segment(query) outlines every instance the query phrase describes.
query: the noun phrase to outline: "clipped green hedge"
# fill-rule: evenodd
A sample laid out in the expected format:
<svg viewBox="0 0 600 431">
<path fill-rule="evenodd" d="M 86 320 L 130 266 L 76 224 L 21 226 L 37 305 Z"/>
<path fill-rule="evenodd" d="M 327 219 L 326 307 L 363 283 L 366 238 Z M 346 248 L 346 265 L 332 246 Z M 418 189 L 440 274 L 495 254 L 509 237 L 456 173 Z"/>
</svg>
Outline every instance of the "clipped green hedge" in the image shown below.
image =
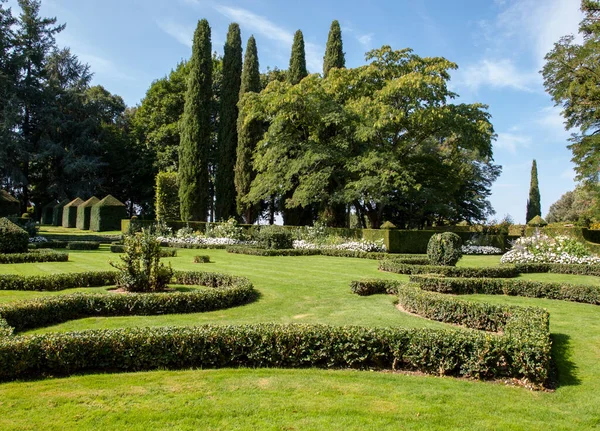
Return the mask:
<svg viewBox="0 0 600 431">
<path fill-rule="evenodd" d="M 18 253 L 0 254 L 0 264 L 32 263 L 39 262 L 67 262 L 69 257 L 68 253 L 58 252 L 48 249 L 38 249 L 40 250 L 31 251 L 24 253 Z"/>
<path fill-rule="evenodd" d="M 65 234 L 50 234 L 45 232 L 40 235 L 44 237 L 50 241 L 59 242 L 64 242 L 66 243 L 74 241 L 93 241 L 98 242 L 102 244 L 108 244 L 112 242 L 119 241 L 123 238 L 121 234 L 116 235 L 98 234 L 71 234 L 73 235 Z"/>
<path fill-rule="evenodd" d="M 270 249 L 246 246 L 226 246 L 227 251 L 231 253 L 261 256 L 310 256 L 319 255 L 337 257 L 344 257 L 370 259 L 378 260 L 391 256 L 390 254 L 382 252 L 368 252 L 349 250 L 327 249 Z M 420 261 L 421 258 L 414 258 L 409 255 L 398 255 L 397 259 L 414 259 Z"/>
<path fill-rule="evenodd" d="M 113 253 L 124 253 L 125 251 L 125 245 L 123 244 L 111 244 L 110 247 L 110 251 Z"/>
<path fill-rule="evenodd" d="M 29 240 L 29 234 L 23 229 L 6 218 L 0 218 L 0 253 L 23 253 L 27 252 Z"/>
<path fill-rule="evenodd" d="M 17 332 L 86 317 L 95 316 L 158 315 L 204 312 L 246 304 L 256 298 L 256 293 L 252 285 L 246 278 L 234 277 L 218 274 L 191 273 L 184 276 L 175 277 L 177 284 L 196 285 L 203 285 L 214 289 L 188 292 L 142 293 L 134 294 L 76 294 L 47 297 L 0 305 L 0 315 L 9 326 Z"/>
<path fill-rule="evenodd" d="M 95 250 L 99 249 L 100 243 L 96 241 L 69 241 L 66 248 L 72 250 Z"/>
<path fill-rule="evenodd" d="M 28 248 L 33 249 L 56 249 L 54 248 L 62 249 L 66 249 L 68 244 L 68 242 L 66 241 L 62 241 L 50 240 L 48 241 L 36 243 L 30 243 L 28 244 Z"/>
<path fill-rule="evenodd" d="M 373 279 L 369 279 L 365 280 L 351 281 L 350 286 L 352 292 L 361 296 L 368 296 L 378 294 L 397 294 L 399 286 L 401 286 L 403 282 L 391 280 Z"/>
<path fill-rule="evenodd" d="M 92 206 L 90 222 L 90 230 L 99 232 L 104 231 L 112 231 L 121 229 L 121 220 L 126 218 L 127 214 L 126 206 L 121 202 L 109 194 L 99 202 Z"/>
<path fill-rule="evenodd" d="M 179 191 L 178 176 L 177 172 L 159 172 L 156 177 L 155 211 L 157 220 L 165 220 L 178 219 L 180 216 L 179 197 L 178 192 Z"/>
<path fill-rule="evenodd" d="M 64 207 L 71 201 L 67 199 L 66 199 L 54 205 L 52 212 L 52 225 L 57 226 L 62 226 L 63 216 Z"/>
<path fill-rule="evenodd" d="M 407 264 L 392 260 L 383 260 L 379 262 L 379 270 L 401 274 L 436 274 L 451 277 L 460 277 L 469 278 L 476 277 L 499 278 L 511 278 L 518 277 L 520 272 L 515 266 L 510 265 L 495 267 L 457 267 L 430 265 L 423 265 Z"/>
<path fill-rule="evenodd" d="M 0 290 L 42 291 L 57 291 L 74 288 L 85 287 L 99 287 L 113 285 L 116 283 L 117 271 L 98 271 L 96 272 L 67 273 L 39 276 L 32 276 L 8 274 L 0 275 Z"/>
<path fill-rule="evenodd" d="M 552 263 L 548 264 L 538 263 L 529 263 L 525 264 L 515 264 L 515 266 L 520 273 L 551 273 L 568 274 L 579 275 L 600 276 L 600 265 L 570 264 L 556 264 Z"/>
<path fill-rule="evenodd" d="M 193 261 L 195 263 L 210 263 L 210 256 L 206 255 L 195 255 Z"/>
<path fill-rule="evenodd" d="M 94 196 L 92 197 L 78 206 L 77 208 L 76 225 L 77 229 L 84 230 L 89 230 L 90 226 L 91 216 L 91 211 L 93 206 L 101 200 Z"/>
<path fill-rule="evenodd" d="M 177 250 L 175 249 L 169 249 L 161 248 L 160 253 L 160 257 L 163 258 L 167 258 L 176 257 L 177 255 Z"/>
<path fill-rule="evenodd" d="M 81 198 L 77 197 L 77 198 L 71 201 L 63 207 L 62 227 L 69 228 L 75 228 L 77 224 L 78 207 L 85 202 Z"/>
<path fill-rule="evenodd" d="M 493 295 L 502 294 L 512 296 L 519 296 L 563 300 L 600 305 L 600 287 L 594 286 L 552 282 L 543 282 L 519 279 L 510 280 L 486 278 L 447 278 L 419 275 L 411 275 L 410 280 L 420 285 L 422 289 L 435 292 L 459 294 L 489 294 Z"/>
<path fill-rule="evenodd" d="M 201 244 L 181 243 L 165 241 L 161 242 L 162 247 L 176 248 L 185 249 L 219 249 L 224 250 L 231 246 L 222 244 L 215 244 L 211 245 L 207 244 Z"/>
</svg>

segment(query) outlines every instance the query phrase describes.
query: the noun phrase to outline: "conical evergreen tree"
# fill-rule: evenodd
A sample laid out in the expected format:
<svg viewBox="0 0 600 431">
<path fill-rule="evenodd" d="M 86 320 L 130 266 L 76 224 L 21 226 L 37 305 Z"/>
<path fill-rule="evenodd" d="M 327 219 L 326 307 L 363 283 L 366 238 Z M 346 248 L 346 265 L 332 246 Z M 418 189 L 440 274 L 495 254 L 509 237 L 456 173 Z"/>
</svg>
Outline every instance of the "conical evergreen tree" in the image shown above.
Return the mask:
<svg viewBox="0 0 600 431">
<path fill-rule="evenodd" d="M 212 75 L 213 61 L 211 51 L 211 30 L 207 20 L 203 19 L 198 23 L 194 36 L 187 91 L 185 97 L 185 105 L 181 123 L 181 129 L 179 163 L 179 178 L 180 184 L 179 195 L 181 216 L 182 220 L 193 220 L 206 221 L 209 204 L 209 185 L 208 164 L 211 141 L 211 119 Z"/>
<path fill-rule="evenodd" d="M 243 202 L 243 198 L 249 193 L 251 184 L 255 176 L 252 166 L 252 154 L 263 133 L 262 124 L 255 122 L 244 124 L 243 114 L 239 113 L 237 126 L 238 138 L 236 155 L 235 174 L 235 187 L 237 192 L 236 203 L 238 213 L 243 216 L 245 222 L 251 224 L 256 220 L 258 214 L 255 207 L 247 204 Z M 255 39 L 252 35 L 248 40 L 244 58 L 244 62 L 239 96 L 240 101 L 245 93 L 252 92 L 259 93 L 261 89 L 258 55 Z"/>
<path fill-rule="evenodd" d="M 297 30 L 294 36 L 294 38 L 290 60 L 288 74 L 288 81 L 294 85 L 300 82 L 305 77 L 308 75 L 305 56 L 305 46 L 303 36 L 301 30 Z"/>
<path fill-rule="evenodd" d="M 527 203 L 526 218 L 526 223 L 528 222 L 536 216 L 541 216 L 541 206 L 538 179 L 536 159 L 532 163 L 529 196 Z"/>
<path fill-rule="evenodd" d="M 335 68 L 345 68 L 345 55 L 343 51 L 343 45 L 340 25 L 338 21 L 334 20 L 331 25 L 325 52 L 323 67 L 323 76 L 327 77 L 330 69 Z"/>
<path fill-rule="evenodd" d="M 236 193 L 234 179 L 234 170 L 236 159 L 236 150 L 238 142 L 237 129 L 238 110 L 237 105 L 239 99 L 242 69 L 242 51 L 240 29 L 238 23 L 232 23 L 229 27 L 227 38 L 224 48 L 222 86 L 219 111 L 220 121 L 219 125 L 217 146 L 218 156 L 218 162 L 216 170 L 215 188 L 216 202 L 215 212 L 216 220 L 226 219 L 236 215 Z"/>
</svg>

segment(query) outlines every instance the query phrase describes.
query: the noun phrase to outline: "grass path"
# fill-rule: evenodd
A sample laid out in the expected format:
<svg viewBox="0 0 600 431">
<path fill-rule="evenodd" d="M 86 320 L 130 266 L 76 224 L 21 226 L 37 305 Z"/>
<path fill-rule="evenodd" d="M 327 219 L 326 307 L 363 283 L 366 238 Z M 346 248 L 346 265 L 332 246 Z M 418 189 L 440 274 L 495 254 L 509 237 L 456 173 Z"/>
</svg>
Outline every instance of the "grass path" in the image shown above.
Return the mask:
<svg viewBox="0 0 600 431">
<path fill-rule="evenodd" d="M 555 392 L 534 392 L 504 384 L 425 376 L 372 372 L 314 370 L 242 369 L 163 371 L 139 373 L 87 375 L 58 379 L 0 384 L 0 430 L 145 430 L 149 429 L 204 430 L 413 430 L 577 430 L 600 429 L 600 307 L 559 301 L 497 296 L 472 295 L 463 297 L 470 300 L 546 307 L 549 311 L 560 384 Z M 177 258 L 169 259 L 175 269 L 199 269 L 248 276 L 262 295 L 257 303 L 212 313 L 173 316 L 85 319 L 39 330 L 47 331 L 144 325 L 222 323 L 240 323 L 264 321 L 372 325 L 437 326 L 443 325 L 402 314 L 393 307 L 393 299 L 384 295 L 362 298 L 351 294 L 347 285 L 351 279 L 376 277 L 403 279 L 398 275 L 378 272 L 376 261 L 318 256 L 269 258 L 228 254 L 223 251 L 180 250 Z M 71 252 L 71 262 L 33 265 L 0 265 L 0 273 L 39 273 L 109 269 L 108 260 L 117 256 L 104 252 Z M 0 292 L 0 302 L 48 294 L 40 292 Z M 481 265 L 498 263 L 496 257 L 468 257 L 460 265 Z M 209 254 L 216 263 L 201 265 L 190 263 L 194 254 Z M 560 276 L 572 282 L 600 284 L 596 277 Z M 526 278 L 549 280 L 558 278 L 551 274 L 529 274 Z"/>
</svg>

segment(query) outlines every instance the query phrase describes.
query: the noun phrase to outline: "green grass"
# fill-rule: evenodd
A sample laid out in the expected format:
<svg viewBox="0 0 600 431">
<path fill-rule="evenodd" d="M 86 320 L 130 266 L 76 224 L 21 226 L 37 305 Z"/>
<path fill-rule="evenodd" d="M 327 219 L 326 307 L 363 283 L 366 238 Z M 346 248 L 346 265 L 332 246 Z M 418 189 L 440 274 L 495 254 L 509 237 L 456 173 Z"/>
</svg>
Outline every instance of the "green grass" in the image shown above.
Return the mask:
<svg viewBox="0 0 600 431">
<path fill-rule="evenodd" d="M 454 429 L 477 430 L 581 430 L 600 429 L 600 306 L 529 298 L 475 295 L 463 297 L 467 300 L 546 307 L 550 312 L 554 354 L 558 367 L 559 385 L 555 392 L 536 392 L 505 384 L 416 375 L 349 371 L 249 369 L 162 371 L 139 373 L 86 375 L 60 379 L 0 384 L 0 430 L 77 430 L 81 429 L 122 430 L 170 429 L 177 430 L 375 430 L 390 429 L 441 430 Z M 220 249 L 201 253 L 211 255 L 212 264 L 192 264 L 196 250 L 178 250 L 178 257 L 168 259 L 175 269 L 223 272 L 249 277 L 263 296 L 254 304 L 212 313 L 170 316 L 88 319 L 70 322 L 40 331 L 165 324 L 239 323 L 265 321 L 371 325 L 442 326 L 419 318 L 404 315 L 393 307 L 393 299 L 384 295 L 363 298 L 350 294 L 348 283 L 352 279 L 376 277 L 402 279 L 406 276 L 377 272 L 377 261 L 317 256 L 303 257 L 259 257 L 228 254 Z M 21 273 L 26 274 L 109 269 L 108 260 L 119 258 L 104 251 L 70 252 L 70 262 L 58 263 L 1 265 L 0 273 Z M 598 278 L 550 274 L 527 274 L 524 278 L 598 284 Z M 0 292 L 0 301 L 9 301 L 49 294 L 45 292 Z M 498 257 L 465 257 L 460 264 L 476 266 L 498 264 Z"/>
</svg>

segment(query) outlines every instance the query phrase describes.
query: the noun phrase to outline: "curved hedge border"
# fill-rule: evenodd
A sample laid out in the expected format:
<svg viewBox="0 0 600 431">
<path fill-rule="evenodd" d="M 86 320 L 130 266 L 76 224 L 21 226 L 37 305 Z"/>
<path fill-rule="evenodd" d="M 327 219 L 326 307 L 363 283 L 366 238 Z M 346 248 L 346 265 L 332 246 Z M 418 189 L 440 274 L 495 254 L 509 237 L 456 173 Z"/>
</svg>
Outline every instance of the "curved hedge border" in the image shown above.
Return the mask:
<svg viewBox="0 0 600 431">
<path fill-rule="evenodd" d="M 407 264 L 392 260 L 384 260 L 379 262 L 379 270 L 401 274 L 435 274 L 452 277 L 463 277 L 467 278 L 474 277 L 503 278 L 510 278 L 517 277 L 519 273 L 518 269 L 514 266 L 485 267 L 481 268 L 475 267 L 457 267 L 449 266 L 423 265 Z"/>
<path fill-rule="evenodd" d="M 551 273 L 566 274 L 581 275 L 600 276 L 600 265 L 570 264 L 556 264 L 552 263 L 548 264 L 538 263 L 530 263 L 526 264 L 516 264 L 514 265 L 520 273 Z"/>
<path fill-rule="evenodd" d="M 100 243 L 101 242 L 95 241 L 69 241 L 66 248 L 72 250 L 95 250 L 99 249 Z"/>
<path fill-rule="evenodd" d="M 399 254 L 395 255 L 384 252 L 369 252 L 349 250 L 329 249 L 271 249 L 255 247 L 241 246 L 227 246 L 226 248 L 229 253 L 261 256 L 310 256 L 319 255 L 337 257 L 344 257 L 368 259 L 379 260 L 388 258 L 396 262 L 402 262 L 411 263 L 417 265 L 423 265 L 429 262 L 426 257 L 418 256 L 407 254 Z"/>
<path fill-rule="evenodd" d="M 11 327 L 17 332 L 86 317 L 101 316 L 151 315 L 206 312 L 245 304 L 255 299 L 258 295 L 247 278 L 210 273 L 194 272 L 189 273 L 179 272 L 173 278 L 173 284 L 198 285 L 214 288 L 210 290 L 202 290 L 190 292 L 141 293 L 137 294 L 81 294 L 62 295 L 0 305 L 0 316 L 4 322 L 0 327 Z"/>
<path fill-rule="evenodd" d="M 68 261 L 69 256 L 67 253 L 59 252 L 48 249 L 40 249 L 24 253 L 18 253 L 0 254 L 0 264 L 32 263 L 41 262 L 64 262 Z"/>
<path fill-rule="evenodd" d="M 418 285 L 386 280 L 366 280 L 352 282 L 351 287 L 354 292 L 363 295 L 381 293 L 397 293 L 399 303 L 405 310 L 433 320 L 466 326 L 471 329 L 458 329 L 454 331 L 439 331 L 439 336 L 433 339 L 428 351 L 421 353 L 428 358 L 432 367 L 437 365 L 445 369 L 450 366 L 460 375 L 482 378 L 516 377 L 525 379 L 536 384 L 542 384 L 547 380 L 550 367 L 550 359 L 551 347 L 548 312 L 540 308 L 511 306 L 502 306 L 469 302 L 451 296 L 424 291 Z M 473 331 L 472 329 L 502 333 L 496 334 Z M 473 346 L 472 350 L 465 350 L 465 346 Z M 448 352 L 461 352 L 448 356 Z M 438 333 L 432 331 L 429 335 Z"/>
<path fill-rule="evenodd" d="M 563 300 L 600 305 L 600 287 L 585 285 L 577 285 L 565 283 L 547 282 L 541 282 L 521 279 L 507 280 L 486 278 L 476 279 L 433 277 L 435 276 L 411 275 L 409 281 L 417 283 L 425 290 L 443 293 L 464 294 L 489 294 L 493 295 L 502 294 L 512 296 L 519 296 Z"/>
<path fill-rule="evenodd" d="M 113 285 L 116 283 L 117 275 L 117 271 L 98 271 L 96 272 L 68 273 L 41 276 L 5 275 L 0 275 L 0 290 L 40 291 L 57 291 L 74 288 L 83 287 L 99 287 Z"/>
</svg>

